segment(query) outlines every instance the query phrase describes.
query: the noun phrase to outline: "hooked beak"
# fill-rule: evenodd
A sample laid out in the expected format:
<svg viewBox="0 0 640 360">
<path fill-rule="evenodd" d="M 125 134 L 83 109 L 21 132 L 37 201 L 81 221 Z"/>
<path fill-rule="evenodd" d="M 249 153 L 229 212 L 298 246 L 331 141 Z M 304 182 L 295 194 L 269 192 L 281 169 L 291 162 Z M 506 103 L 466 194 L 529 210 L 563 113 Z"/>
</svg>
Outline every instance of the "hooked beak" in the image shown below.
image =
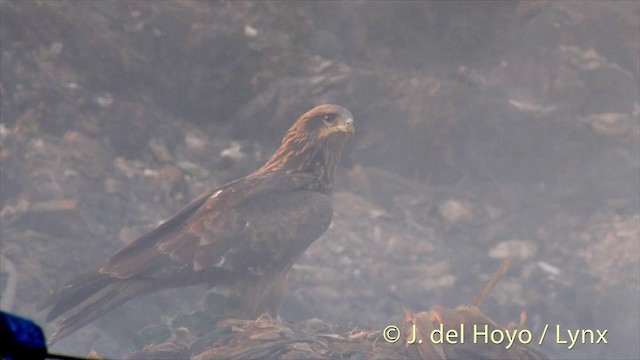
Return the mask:
<svg viewBox="0 0 640 360">
<path fill-rule="evenodd" d="M 354 122 L 353 118 L 348 118 L 344 123 L 339 125 L 340 130 L 345 132 L 351 135 L 351 137 L 355 137 L 355 129 Z"/>
</svg>

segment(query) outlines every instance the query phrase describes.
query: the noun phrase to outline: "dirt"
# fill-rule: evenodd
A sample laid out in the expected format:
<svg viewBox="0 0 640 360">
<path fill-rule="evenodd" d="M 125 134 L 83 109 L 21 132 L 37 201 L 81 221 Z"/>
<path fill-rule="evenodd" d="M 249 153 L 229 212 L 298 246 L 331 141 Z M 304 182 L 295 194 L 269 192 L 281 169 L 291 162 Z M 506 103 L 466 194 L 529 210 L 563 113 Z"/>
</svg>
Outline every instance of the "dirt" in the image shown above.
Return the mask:
<svg viewBox="0 0 640 360">
<path fill-rule="evenodd" d="M 296 117 L 316 104 L 330 102 L 346 106 L 355 116 L 358 137 L 339 170 L 333 225 L 293 267 L 282 316 L 293 323 L 316 317 L 337 324 L 381 329 L 402 319 L 403 308 L 418 313 L 438 304 L 450 308 L 470 302 L 505 257 L 514 263 L 485 304 L 484 312 L 499 322 L 515 321 L 525 309 L 528 329 L 539 336 L 546 324 L 572 330 L 607 330 L 607 344 L 543 344 L 542 350 L 552 358 L 640 358 L 640 11 L 638 1 L 574 2 L 529 1 L 497 2 L 142 2 L 0 1 L 0 160 L 0 212 L 2 309 L 45 322 L 34 306 L 42 297 L 81 270 L 104 260 L 118 247 L 157 225 L 201 192 L 252 172 L 268 158 Z M 132 352 L 131 339 L 144 328 L 201 307 L 206 288 L 163 291 L 132 301 L 52 347 L 57 352 L 84 356 L 92 349 L 116 359 Z"/>
</svg>

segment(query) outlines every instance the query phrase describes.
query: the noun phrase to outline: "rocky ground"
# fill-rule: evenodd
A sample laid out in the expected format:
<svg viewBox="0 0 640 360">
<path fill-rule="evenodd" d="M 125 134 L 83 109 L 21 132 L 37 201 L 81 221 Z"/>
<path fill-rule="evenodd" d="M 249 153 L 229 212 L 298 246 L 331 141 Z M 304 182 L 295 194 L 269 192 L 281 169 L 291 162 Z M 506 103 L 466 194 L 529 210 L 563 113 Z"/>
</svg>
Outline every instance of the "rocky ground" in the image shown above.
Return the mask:
<svg viewBox="0 0 640 360">
<path fill-rule="evenodd" d="M 318 103 L 332 102 L 348 107 L 355 116 L 358 139 L 339 170 L 333 225 L 293 268 L 282 317 L 293 323 L 315 317 L 331 323 L 375 329 L 401 321 L 403 309 L 419 312 L 438 304 L 450 308 L 470 302 L 504 257 L 514 262 L 483 307 L 498 322 L 515 321 L 525 309 L 528 329 L 539 334 L 547 323 L 569 329 L 608 329 L 607 344 L 568 346 L 546 342 L 542 348 L 552 358 L 638 358 L 640 331 L 640 3 L 631 1 L 575 2 L 528 1 L 498 2 L 140 2 L 0 1 L 0 118 L 0 209 L 2 309 L 43 321 L 34 305 L 51 290 L 81 270 L 103 260 L 118 247 L 161 222 L 202 191 L 251 172 L 267 159 L 297 116 Z M 200 307 L 205 289 L 165 291 L 134 300 L 54 346 L 54 351 L 85 356 L 91 348 L 116 359 L 134 350 L 129 340 L 143 328 Z"/>
</svg>

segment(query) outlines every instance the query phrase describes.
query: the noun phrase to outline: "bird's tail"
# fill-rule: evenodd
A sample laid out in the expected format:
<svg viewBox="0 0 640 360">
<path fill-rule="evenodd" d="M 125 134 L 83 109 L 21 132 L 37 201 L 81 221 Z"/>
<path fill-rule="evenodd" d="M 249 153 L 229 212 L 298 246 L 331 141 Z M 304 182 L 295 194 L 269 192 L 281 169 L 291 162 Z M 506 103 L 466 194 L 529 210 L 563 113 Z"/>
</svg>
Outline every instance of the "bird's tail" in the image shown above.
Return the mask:
<svg viewBox="0 0 640 360">
<path fill-rule="evenodd" d="M 114 308 L 124 303 L 135 296 L 151 291 L 150 282 L 142 280 L 125 280 L 114 278 L 108 275 L 101 274 L 97 268 L 88 271 L 73 279 L 57 290 L 53 292 L 38 305 L 39 310 L 51 307 L 46 319 L 47 323 L 53 321 L 55 332 L 48 342 L 52 344 L 70 334 Z"/>
</svg>

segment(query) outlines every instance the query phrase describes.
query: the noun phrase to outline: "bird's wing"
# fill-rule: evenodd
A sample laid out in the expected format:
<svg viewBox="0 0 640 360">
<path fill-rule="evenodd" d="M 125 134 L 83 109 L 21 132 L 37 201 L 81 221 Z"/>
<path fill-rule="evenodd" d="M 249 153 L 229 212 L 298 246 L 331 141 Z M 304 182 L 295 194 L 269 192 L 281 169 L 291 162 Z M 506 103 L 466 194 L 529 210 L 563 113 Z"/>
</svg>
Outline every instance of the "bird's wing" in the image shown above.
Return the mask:
<svg viewBox="0 0 640 360">
<path fill-rule="evenodd" d="M 230 183 L 197 198 L 182 209 L 166 222 L 127 245 L 112 255 L 100 269 L 100 273 L 123 279 L 139 276 L 154 278 L 163 278 L 163 273 L 172 274 L 183 270 L 198 271 L 211 268 L 220 264 L 232 243 L 242 240 L 246 235 L 246 221 L 244 220 L 243 207 L 266 196 L 299 190 L 312 188 L 317 180 L 310 174 L 301 174 L 270 173 L 254 177 L 250 176 Z"/>
</svg>

